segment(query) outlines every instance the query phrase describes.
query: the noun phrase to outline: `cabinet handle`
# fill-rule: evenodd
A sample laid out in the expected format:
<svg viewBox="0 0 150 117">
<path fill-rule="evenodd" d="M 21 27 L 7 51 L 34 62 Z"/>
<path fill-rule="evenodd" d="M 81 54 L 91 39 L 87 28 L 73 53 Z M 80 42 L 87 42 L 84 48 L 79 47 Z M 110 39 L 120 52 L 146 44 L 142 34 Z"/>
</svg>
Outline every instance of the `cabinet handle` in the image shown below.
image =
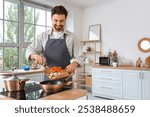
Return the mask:
<svg viewBox="0 0 150 117">
<path fill-rule="evenodd" d="M 144 73 L 141 73 L 141 76 L 143 80 L 144 78 Z"/>
<path fill-rule="evenodd" d="M 102 88 L 109 89 L 113 89 L 113 88 L 102 86 L 100 87 Z"/>
<path fill-rule="evenodd" d="M 142 79 L 141 74 L 140 72 L 139 74 L 139 78 Z"/>
<path fill-rule="evenodd" d="M 144 74 L 140 72 L 139 75 L 140 78 L 143 79 L 144 79 Z"/>
<path fill-rule="evenodd" d="M 111 73 L 113 71 L 100 71 L 102 72 Z"/>
</svg>

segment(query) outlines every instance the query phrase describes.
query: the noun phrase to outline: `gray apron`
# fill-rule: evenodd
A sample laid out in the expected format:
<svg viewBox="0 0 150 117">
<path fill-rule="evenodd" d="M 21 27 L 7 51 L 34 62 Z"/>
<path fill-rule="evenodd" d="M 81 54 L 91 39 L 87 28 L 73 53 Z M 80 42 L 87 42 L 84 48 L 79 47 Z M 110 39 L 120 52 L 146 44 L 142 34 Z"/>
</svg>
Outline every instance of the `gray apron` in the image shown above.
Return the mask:
<svg viewBox="0 0 150 117">
<path fill-rule="evenodd" d="M 50 35 L 48 35 L 48 41 L 46 43 L 44 55 L 46 59 L 47 65 L 49 68 L 55 66 L 59 66 L 64 69 L 66 68 L 66 66 L 70 64 L 71 57 L 68 50 L 66 43 L 66 36 L 64 33 L 64 38 L 62 39 L 56 39 L 50 38 Z M 44 80 L 48 80 L 48 77 L 45 77 Z"/>
</svg>

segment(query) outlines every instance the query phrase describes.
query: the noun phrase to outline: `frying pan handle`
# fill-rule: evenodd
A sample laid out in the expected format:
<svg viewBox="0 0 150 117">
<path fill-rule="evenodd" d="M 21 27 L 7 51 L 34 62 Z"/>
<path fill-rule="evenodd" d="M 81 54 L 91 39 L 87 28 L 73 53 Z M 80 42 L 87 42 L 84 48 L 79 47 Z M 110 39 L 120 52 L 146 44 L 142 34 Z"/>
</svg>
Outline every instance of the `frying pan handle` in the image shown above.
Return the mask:
<svg viewBox="0 0 150 117">
<path fill-rule="evenodd" d="M 75 82 L 79 82 L 80 80 L 79 79 L 75 79 L 75 80 L 67 82 L 67 83 L 64 84 L 67 86 L 68 86 Z"/>
<path fill-rule="evenodd" d="M 64 83 L 67 83 L 70 78 L 75 74 L 73 73 L 71 73 L 69 77 L 66 78 Z"/>
</svg>

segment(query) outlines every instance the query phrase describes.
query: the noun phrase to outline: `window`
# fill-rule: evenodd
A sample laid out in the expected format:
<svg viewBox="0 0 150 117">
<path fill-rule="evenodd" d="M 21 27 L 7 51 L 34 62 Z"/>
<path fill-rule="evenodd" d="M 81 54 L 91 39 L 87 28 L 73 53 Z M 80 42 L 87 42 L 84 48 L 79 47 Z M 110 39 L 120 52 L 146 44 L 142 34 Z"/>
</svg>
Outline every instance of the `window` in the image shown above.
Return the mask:
<svg viewBox="0 0 150 117">
<path fill-rule="evenodd" d="M 17 66 L 15 67 L 20 68 L 24 65 L 28 65 L 32 63 L 26 60 L 25 55 L 27 46 L 35 39 L 37 34 L 39 34 L 48 29 L 52 26 L 51 21 L 51 8 L 46 8 L 39 4 L 34 3 L 30 3 L 19 0 L 0 0 L 0 10 L 3 12 L 0 12 L 0 60 L 0 70 L 12 69 L 10 68 L 13 66 Z"/>
</svg>

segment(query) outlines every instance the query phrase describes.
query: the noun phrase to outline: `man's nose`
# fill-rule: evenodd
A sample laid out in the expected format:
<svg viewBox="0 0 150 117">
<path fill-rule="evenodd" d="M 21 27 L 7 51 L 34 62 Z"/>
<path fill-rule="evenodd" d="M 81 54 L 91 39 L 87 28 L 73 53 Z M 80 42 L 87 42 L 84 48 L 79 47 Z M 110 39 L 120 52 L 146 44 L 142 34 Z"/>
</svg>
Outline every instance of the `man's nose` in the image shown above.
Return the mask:
<svg viewBox="0 0 150 117">
<path fill-rule="evenodd" d="M 61 22 L 58 21 L 56 24 L 59 26 L 61 25 Z"/>
</svg>

